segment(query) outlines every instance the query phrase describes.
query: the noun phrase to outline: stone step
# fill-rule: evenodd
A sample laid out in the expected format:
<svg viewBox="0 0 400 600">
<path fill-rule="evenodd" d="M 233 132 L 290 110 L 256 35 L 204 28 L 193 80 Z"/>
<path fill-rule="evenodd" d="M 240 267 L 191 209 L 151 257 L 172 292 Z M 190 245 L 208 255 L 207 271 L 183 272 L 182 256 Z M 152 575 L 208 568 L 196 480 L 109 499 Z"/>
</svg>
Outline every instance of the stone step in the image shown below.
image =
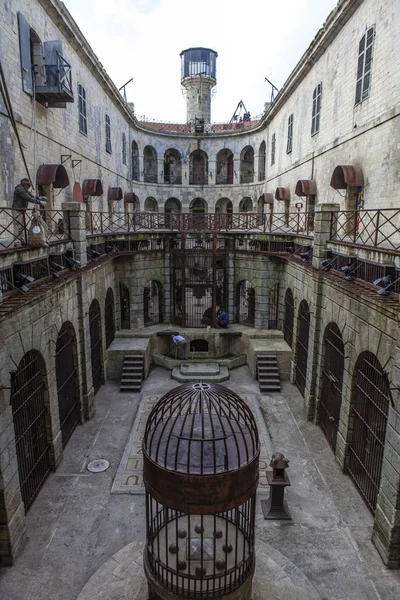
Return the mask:
<svg viewBox="0 0 400 600">
<path fill-rule="evenodd" d="M 278 378 L 265 378 L 263 379 L 259 379 L 259 382 L 260 386 L 265 384 L 278 385 L 280 386 L 280 379 Z"/>
<path fill-rule="evenodd" d="M 136 386 L 128 385 L 121 385 L 120 387 L 120 391 L 123 392 L 139 392 L 141 389 L 141 385 Z"/>
<path fill-rule="evenodd" d="M 132 365 L 134 366 L 127 365 L 129 366 L 125 365 L 123 367 L 123 373 L 124 371 L 129 372 L 141 372 L 143 369 L 143 365 Z"/>
</svg>

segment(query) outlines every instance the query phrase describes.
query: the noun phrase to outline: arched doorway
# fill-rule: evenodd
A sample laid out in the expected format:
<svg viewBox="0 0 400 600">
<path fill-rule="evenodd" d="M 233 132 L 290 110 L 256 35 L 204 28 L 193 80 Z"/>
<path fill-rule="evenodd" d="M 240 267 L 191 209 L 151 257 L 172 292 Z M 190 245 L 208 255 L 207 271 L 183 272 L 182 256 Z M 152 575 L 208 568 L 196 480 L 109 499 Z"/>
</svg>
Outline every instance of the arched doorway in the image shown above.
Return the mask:
<svg viewBox="0 0 400 600">
<path fill-rule="evenodd" d="M 176 222 L 178 218 L 174 218 L 174 215 L 178 215 L 182 212 L 182 208 L 180 200 L 172 197 L 168 199 L 165 203 L 164 209 L 165 217 L 165 224 L 167 228 L 174 228 L 177 224 Z"/>
<path fill-rule="evenodd" d="M 358 358 L 354 370 L 351 414 L 353 425 L 349 447 L 349 454 L 348 471 L 356 486 L 371 512 L 375 511 L 380 483 L 386 433 L 390 393 L 388 379 L 378 359 L 370 352 L 363 352 Z"/>
<path fill-rule="evenodd" d="M 137 143 L 134 141 L 132 141 L 131 150 L 131 162 L 132 180 L 135 181 L 139 181 L 139 152 Z"/>
<path fill-rule="evenodd" d="M 143 294 L 144 325 L 147 326 L 162 323 L 163 320 L 162 315 L 162 288 L 161 283 L 152 279 L 144 289 Z"/>
<path fill-rule="evenodd" d="M 121 282 L 119 286 L 120 288 L 120 302 L 121 324 L 121 329 L 130 329 L 130 296 L 128 288 Z"/>
<path fill-rule="evenodd" d="M 77 351 L 75 331 L 71 323 L 64 323 L 58 335 L 56 346 L 56 374 L 58 401 L 60 425 L 63 448 L 65 446 L 79 422 L 81 417 L 79 399 L 79 382 L 77 364 Z"/>
<path fill-rule="evenodd" d="M 157 153 L 155 149 L 151 146 L 145 146 L 143 155 L 144 165 L 144 182 L 151 183 L 157 183 L 158 178 L 157 167 L 158 169 L 157 157 Z"/>
<path fill-rule="evenodd" d="M 155 198 L 151 197 L 148 197 L 145 201 L 144 209 L 145 211 L 154 212 L 158 212 L 158 204 Z"/>
<path fill-rule="evenodd" d="M 249 326 L 254 326 L 255 322 L 255 290 L 249 281 L 244 280 L 239 282 L 238 283 L 236 289 L 236 298 L 237 320 L 238 323 Z"/>
<path fill-rule="evenodd" d="M 208 157 L 206 153 L 202 150 L 196 150 L 191 153 L 189 161 L 189 185 L 208 185 Z"/>
<path fill-rule="evenodd" d="M 228 149 L 224 149 L 219 151 L 216 158 L 216 184 L 228 185 L 233 184 L 234 162 L 234 157 L 232 151 Z"/>
<path fill-rule="evenodd" d="M 193 215 L 193 225 L 194 229 L 198 229 L 200 230 L 204 228 L 205 218 L 204 216 L 207 212 L 207 204 L 204 200 L 200 198 L 196 198 L 190 203 L 189 210 Z"/>
<path fill-rule="evenodd" d="M 221 198 L 216 202 L 215 209 L 215 214 L 221 215 L 216 222 L 217 228 L 221 230 L 224 229 L 228 229 L 232 227 L 232 223 L 233 217 L 232 218 L 233 209 L 233 205 L 231 200 L 227 198 Z"/>
<path fill-rule="evenodd" d="M 241 151 L 240 164 L 240 183 L 253 183 L 254 179 L 254 151 L 251 146 L 247 146 Z"/>
<path fill-rule="evenodd" d="M 288 345 L 292 348 L 293 340 L 294 313 L 294 300 L 292 292 L 290 288 L 287 288 L 285 296 L 285 305 L 284 326 L 283 328 L 284 338 Z"/>
<path fill-rule="evenodd" d="M 268 298 L 268 329 L 278 329 L 279 300 L 279 283 L 276 283 L 270 290 Z"/>
<path fill-rule="evenodd" d="M 93 300 L 90 306 L 89 311 L 90 346 L 91 352 L 92 381 L 94 389 L 95 395 L 104 382 L 102 358 L 102 344 L 101 321 L 101 313 L 100 306 L 97 300 Z"/>
<path fill-rule="evenodd" d="M 36 351 L 30 351 L 24 355 L 18 366 L 17 372 L 12 373 L 11 382 L 11 403 L 15 435 L 15 440 L 21 493 L 25 508 L 27 512 L 42 487 L 50 471 L 49 446 L 47 431 L 49 417 L 46 406 L 47 386 L 45 364 L 41 355 Z"/>
<path fill-rule="evenodd" d="M 335 323 L 331 323 L 325 328 L 323 350 L 324 356 L 322 377 L 321 394 L 319 405 L 319 424 L 334 452 L 336 447 L 337 436 L 342 398 L 342 390 L 344 363 L 344 345 L 340 330 Z"/>
<path fill-rule="evenodd" d="M 247 197 L 246 197 L 242 199 L 239 204 L 239 212 L 252 212 L 253 210 L 253 202 L 251 198 Z"/>
<path fill-rule="evenodd" d="M 307 370 L 308 349 L 309 341 L 310 313 L 307 302 L 304 299 L 300 304 L 298 318 L 298 333 L 296 353 L 295 383 L 303 396 L 305 391 Z"/>
<path fill-rule="evenodd" d="M 105 326 L 106 348 L 109 347 L 114 339 L 115 335 L 115 308 L 114 295 L 112 289 L 108 288 L 105 301 Z"/>
<path fill-rule="evenodd" d="M 182 184 L 181 161 L 181 155 L 177 150 L 173 149 L 169 149 L 165 152 L 164 159 L 164 183 L 175 184 Z"/>
</svg>

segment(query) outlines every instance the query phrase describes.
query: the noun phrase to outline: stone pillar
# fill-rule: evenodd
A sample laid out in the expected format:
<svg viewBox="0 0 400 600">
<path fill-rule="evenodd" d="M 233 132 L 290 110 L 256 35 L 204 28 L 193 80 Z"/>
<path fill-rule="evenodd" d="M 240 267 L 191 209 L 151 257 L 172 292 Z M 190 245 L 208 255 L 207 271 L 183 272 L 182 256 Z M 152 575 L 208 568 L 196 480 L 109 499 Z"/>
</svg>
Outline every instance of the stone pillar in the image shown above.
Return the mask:
<svg viewBox="0 0 400 600">
<path fill-rule="evenodd" d="M 381 481 L 374 522 L 373 540 L 384 562 L 388 568 L 400 568 L 400 389 L 400 346 L 399 340 L 394 355 L 391 389 L 395 406 L 389 406 L 389 411 L 386 435 Z"/>
<path fill-rule="evenodd" d="M 81 267 L 85 267 L 87 263 L 86 216 L 86 205 L 78 202 L 66 202 L 62 204 L 62 208 L 66 222 L 69 223 L 70 230 L 70 234 L 74 247 L 74 258 L 79 261 Z"/>
<path fill-rule="evenodd" d="M 208 164 L 208 171 L 209 169 L 208 176 L 208 185 L 215 185 L 216 181 L 216 163 L 215 159 L 209 159 Z"/>
<path fill-rule="evenodd" d="M 319 269 L 321 261 L 325 259 L 327 250 L 326 246 L 329 239 L 330 239 L 331 227 L 331 215 L 332 211 L 338 211 L 341 205 L 332 203 L 333 204 L 319 204 L 315 206 L 314 234 L 313 257 L 312 263 L 313 267 Z"/>
<path fill-rule="evenodd" d="M 12 411 L 10 404 L 10 389 L 1 389 L 0 394 L 0 565 L 11 565 L 16 557 L 25 540 L 25 513 L 21 495 L 20 488 Z"/>
</svg>

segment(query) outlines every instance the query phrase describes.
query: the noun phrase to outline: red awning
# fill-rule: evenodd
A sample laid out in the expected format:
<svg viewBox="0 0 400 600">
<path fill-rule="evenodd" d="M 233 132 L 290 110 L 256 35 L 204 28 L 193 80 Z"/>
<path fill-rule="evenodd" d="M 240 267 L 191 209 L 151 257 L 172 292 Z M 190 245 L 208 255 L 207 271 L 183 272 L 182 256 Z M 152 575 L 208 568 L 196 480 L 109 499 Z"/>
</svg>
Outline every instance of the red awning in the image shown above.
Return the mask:
<svg viewBox="0 0 400 600">
<path fill-rule="evenodd" d="M 76 202 L 83 202 L 83 196 L 81 187 L 79 183 L 77 182 L 75 182 L 73 188 L 73 201 Z"/>
<path fill-rule="evenodd" d="M 134 203 L 139 203 L 139 200 L 136 194 L 132 192 L 126 192 L 124 195 L 124 202 L 127 203 L 136 204 Z"/>
<path fill-rule="evenodd" d="M 60 189 L 66 188 L 69 184 L 69 178 L 64 166 L 60 164 L 47 164 L 45 165 L 40 165 L 37 171 L 36 180 L 37 185 L 53 185 L 53 188 Z"/>
<path fill-rule="evenodd" d="M 85 179 L 82 185 L 82 192 L 84 197 L 88 196 L 97 197 L 103 195 L 103 188 L 101 180 L 97 179 Z"/>
<path fill-rule="evenodd" d="M 108 200 L 115 201 L 117 201 L 122 200 L 123 196 L 123 192 L 121 187 L 110 187 L 108 190 Z"/>
<path fill-rule="evenodd" d="M 266 193 L 262 194 L 259 200 L 263 202 L 263 204 L 267 204 L 270 205 L 274 203 L 274 195 L 271 193 Z"/>
<path fill-rule="evenodd" d="M 361 167 L 357 166 L 342 165 L 338 165 L 334 170 L 331 179 L 330 186 L 337 190 L 340 189 L 345 189 L 349 186 L 355 187 L 359 187 L 363 186 L 363 173 Z"/>
<path fill-rule="evenodd" d="M 313 180 L 298 180 L 296 184 L 295 194 L 300 197 L 311 196 L 315 196 L 316 194 L 316 182 Z"/>
<path fill-rule="evenodd" d="M 275 198 L 275 199 L 283 201 L 289 201 L 290 199 L 290 189 L 288 188 L 279 187 L 276 189 Z"/>
</svg>

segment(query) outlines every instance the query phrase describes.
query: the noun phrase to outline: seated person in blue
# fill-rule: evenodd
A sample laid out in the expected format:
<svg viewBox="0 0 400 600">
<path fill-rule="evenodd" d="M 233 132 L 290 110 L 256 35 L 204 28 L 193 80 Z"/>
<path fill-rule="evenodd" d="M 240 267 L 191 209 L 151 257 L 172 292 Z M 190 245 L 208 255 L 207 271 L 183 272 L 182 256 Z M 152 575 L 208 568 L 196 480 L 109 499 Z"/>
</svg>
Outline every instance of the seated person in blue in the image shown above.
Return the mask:
<svg viewBox="0 0 400 600">
<path fill-rule="evenodd" d="M 229 321 L 229 316 L 227 312 L 223 309 L 220 309 L 217 314 L 216 323 L 217 327 L 222 328 L 227 328 Z"/>
</svg>

